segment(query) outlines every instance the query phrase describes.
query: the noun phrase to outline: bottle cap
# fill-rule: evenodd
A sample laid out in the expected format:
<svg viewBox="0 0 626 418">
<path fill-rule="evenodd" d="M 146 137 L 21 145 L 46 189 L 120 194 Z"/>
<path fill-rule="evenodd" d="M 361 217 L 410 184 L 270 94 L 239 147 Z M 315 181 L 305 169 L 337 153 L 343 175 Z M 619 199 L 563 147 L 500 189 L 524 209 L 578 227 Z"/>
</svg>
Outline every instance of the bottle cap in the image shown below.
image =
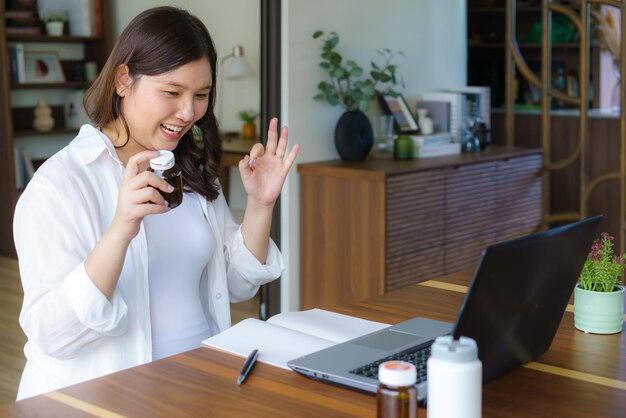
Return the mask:
<svg viewBox="0 0 626 418">
<path fill-rule="evenodd" d="M 457 341 L 450 335 L 443 336 L 437 337 L 431 348 L 431 356 L 435 358 L 448 361 L 461 363 L 466 362 L 470 362 L 476 360 L 478 356 L 478 350 L 476 342 L 472 339 L 468 337 L 460 337 Z"/>
<path fill-rule="evenodd" d="M 173 152 L 166 150 L 162 150 L 158 152 L 161 154 L 157 157 L 150 159 L 150 167 L 154 170 L 161 170 L 161 171 L 170 169 L 174 164 L 175 159 Z"/>
<path fill-rule="evenodd" d="M 417 378 L 416 368 L 413 364 L 401 361 L 388 361 L 379 365 L 379 373 L 378 371 L 379 382 L 385 385 L 396 387 L 409 386 L 415 385 Z"/>
</svg>

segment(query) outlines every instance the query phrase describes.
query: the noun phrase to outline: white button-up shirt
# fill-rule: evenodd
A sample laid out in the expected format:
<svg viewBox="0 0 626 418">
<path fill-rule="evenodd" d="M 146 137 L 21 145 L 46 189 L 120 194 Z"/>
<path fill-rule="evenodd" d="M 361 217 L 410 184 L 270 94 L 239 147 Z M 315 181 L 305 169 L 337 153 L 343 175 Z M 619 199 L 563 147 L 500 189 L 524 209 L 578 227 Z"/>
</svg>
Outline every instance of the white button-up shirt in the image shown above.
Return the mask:
<svg viewBox="0 0 626 418">
<path fill-rule="evenodd" d="M 111 223 L 116 209 L 118 191 L 123 178 L 123 167 L 110 141 L 94 127 L 86 124 L 70 144 L 46 161 L 35 174 L 17 203 L 14 221 L 14 234 L 24 295 L 20 323 L 28 339 L 25 349 L 27 361 L 18 392 L 18 400 L 151 361 L 151 333 L 146 236 L 142 225 L 138 234 L 130 243 L 117 287 L 110 301 L 95 286 L 85 271 L 84 262 Z M 200 282 L 200 298 L 212 335 L 230 327 L 230 303 L 248 299 L 256 293 L 259 286 L 280 276 L 284 268 L 283 259 L 277 247 L 271 241 L 266 264 L 262 265 L 245 247 L 239 227 L 234 221 L 222 194 L 215 201 L 209 202 L 202 198 L 204 215 L 211 228 L 217 247 L 224 251 L 214 251 Z"/>
</svg>

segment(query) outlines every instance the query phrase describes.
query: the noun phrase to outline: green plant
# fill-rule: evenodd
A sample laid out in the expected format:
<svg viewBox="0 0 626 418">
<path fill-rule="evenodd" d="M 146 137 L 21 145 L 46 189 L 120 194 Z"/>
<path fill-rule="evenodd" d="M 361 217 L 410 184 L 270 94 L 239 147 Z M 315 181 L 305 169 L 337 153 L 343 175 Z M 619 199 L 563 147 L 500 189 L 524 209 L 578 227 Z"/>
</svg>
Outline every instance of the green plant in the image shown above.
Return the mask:
<svg viewBox="0 0 626 418">
<path fill-rule="evenodd" d="M 619 256 L 613 256 L 613 243 L 614 237 L 603 231 L 600 238 L 595 240 L 584 264 L 580 277 L 580 287 L 585 290 L 601 292 L 613 292 L 621 282 L 621 278 L 626 267 L 626 254 Z"/>
<path fill-rule="evenodd" d="M 239 118 L 245 123 L 254 123 L 259 114 L 260 113 L 253 110 L 241 110 L 243 111 L 238 112 Z"/>
<path fill-rule="evenodd" d="M 320 66 L 327 71 L 331 81 L 321 81 L 317 87 L 320 92 L 313 97 L 317 100 L 324 100 L 334 106 L 339 104 L 347 110 L 359 110 L 366 112 L 369 108 L 369 104 L 376 95 L 384 94 L 396 97 L 400 94 L 391 87 L 398 84 L 397 66 L 391 62 L 396 55 L 405 56 L 402 52 L 392 52 L 388 48 L 376 51 L 383 57 L 384 62 L 380 65 L 372 61 L 369 77 L 361 79 L 364 72 L 362 67 L 352 60 L 343 61 L 343 57 L 335 49 L 339 42 L 339 34 L 332 32 L 326 34 L 322 31 L 316 31 L 313 35 L 314 39 L 321 38 L 322 44 L 322 49 Z M 404 86 L 401 80 L 400 85 Z"/>
<path fill-rule="evenodd" d="M 47 23 L 50 22 L 64 22 L 68 20 L 67 12 L 59 12 L 51 13 L 53 12 L 50 13 L 42 14 L 41 17 L 42 20 Z"/>
</svg>

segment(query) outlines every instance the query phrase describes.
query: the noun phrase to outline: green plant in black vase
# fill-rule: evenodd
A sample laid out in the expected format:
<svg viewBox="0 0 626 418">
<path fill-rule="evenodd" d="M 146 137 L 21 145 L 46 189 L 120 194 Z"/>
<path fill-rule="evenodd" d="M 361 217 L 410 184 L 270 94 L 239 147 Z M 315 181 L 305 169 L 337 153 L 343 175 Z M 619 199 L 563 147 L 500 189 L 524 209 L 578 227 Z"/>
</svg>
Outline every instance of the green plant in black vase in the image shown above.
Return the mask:
<svg viewBox="0 0 626 418">
<path fill-rule="evenodd" d="M 393 52 L 386 48 L 376 52 L 382 56 L 382 63 L 371 62 L 371 69 L 368 77 L 364 77 L 364 69 L 352 60 L 344 60 L 341 54 L 335 50 L 339 42 L 339 35 L 335 32 L 326 33 L 322 31 L 316 31 L 313 35 L 314 39 L 321 39 L 322 47 L 320 67 L 326 70 L 330 79 L 326 81 L 321 81 L 317 87 L 320 92 L 313 97 L 317 100 L 324 100 L 333 106 L 339 105 L 348 110 L 360 110 L 365 112 L 369 109 L 369 105 L 373 98 L 381 94 L 397 97 L 399 93 L 392 88 L 399 84 L 404 87 L 403 81 L 398 76 L 398 66 L 392 62 L 397 55 L 404 56 L 402 52 Z"/>
</svg>

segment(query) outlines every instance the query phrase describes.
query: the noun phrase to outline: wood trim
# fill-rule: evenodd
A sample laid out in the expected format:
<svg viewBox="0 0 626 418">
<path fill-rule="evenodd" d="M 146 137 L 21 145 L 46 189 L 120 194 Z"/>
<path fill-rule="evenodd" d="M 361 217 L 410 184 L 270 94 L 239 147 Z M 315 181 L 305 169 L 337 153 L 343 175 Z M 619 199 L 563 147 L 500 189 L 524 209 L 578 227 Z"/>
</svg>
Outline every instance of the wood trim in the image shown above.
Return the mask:
<svg viewBox="0 0 626 418">
<path fill-rule="evenodd" d="M 44 396 L 71 407 L 94 416 L 104 418 L 124 418 L 125 416 L 113 412 L 104 408 L 99 407 L 89 403 L 60 392 L 50 392 L 43 395 Z"/>
<path fill-rule="evenodd" d="M 563 368 L 540 363 L 534 362 L 530 362 L 522 366 L 526 368 L 569 378 L 592 383 L 622 390 L 626 390 L 626 382 L 615 379 L 608 378 L 596 375 Z"/>
</svg>

